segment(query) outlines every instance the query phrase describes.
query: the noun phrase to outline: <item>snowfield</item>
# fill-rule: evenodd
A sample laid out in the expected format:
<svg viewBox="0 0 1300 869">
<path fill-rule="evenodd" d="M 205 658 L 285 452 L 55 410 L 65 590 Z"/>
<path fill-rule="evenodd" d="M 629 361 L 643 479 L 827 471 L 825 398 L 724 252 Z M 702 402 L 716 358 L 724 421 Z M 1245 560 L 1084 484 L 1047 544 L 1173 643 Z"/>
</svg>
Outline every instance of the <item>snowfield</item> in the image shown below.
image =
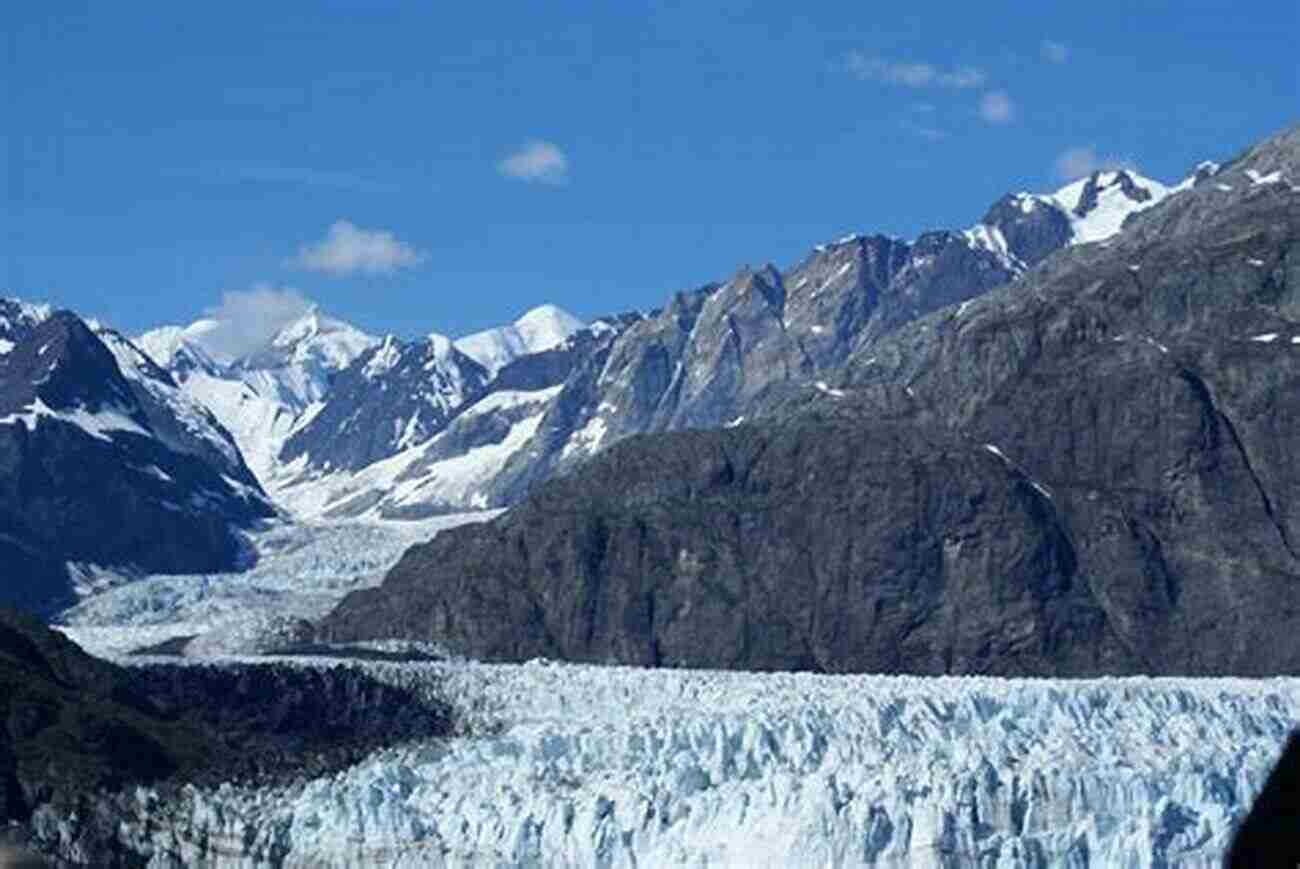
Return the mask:
<svg viewBox="0 0 1300 869">
<path fill-rule="evenodd" d="M 338 774 L 271 792 L 226 785 L 215 791 L 188 789 L 170 824 L 160 824 L 147 791 L 139 792 L 141 824 L 134 832 L 188 865 L 255 866 L 538 866 L 846 867 L 851 866 L 1218 866 L 1234 822 L 1248 807 L 1300 713 L 1300 680 L 1016 680 L 731 673 L 538 664 L 520 665 L 440 664 L 358 664 L 380 679 L 447 698 L 467 715 L 471 732 L 455 739 L 389 748 Z"/>
</svg>

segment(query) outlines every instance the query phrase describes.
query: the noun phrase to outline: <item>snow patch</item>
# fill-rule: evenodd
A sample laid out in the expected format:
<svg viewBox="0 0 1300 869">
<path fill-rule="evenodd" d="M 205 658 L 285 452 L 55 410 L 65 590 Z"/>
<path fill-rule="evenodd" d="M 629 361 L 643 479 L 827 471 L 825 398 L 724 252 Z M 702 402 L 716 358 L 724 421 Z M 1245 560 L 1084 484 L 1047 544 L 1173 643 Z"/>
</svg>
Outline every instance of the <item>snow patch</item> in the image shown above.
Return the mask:
<svg viewBox="0 0 1300 869">
<path fill-rule="evenodd" d="M 997 226 L 980 223 L 961 232 L 971 250 L 984 250 L 994 254 L 1004 267 L 1013 271 L 1022 271 L 1025 267 L 1023 262 L 1013 255 L 1001 230 Z"/>
<path fill-rule="evenodd" d="M 844 390 L 829 387 L 827 383 L 823 381 L 817 381 L 814 385 L 817 390 L 825 394 L 834 398 L 842 398 L 845 394 Z"/>
<path fill-rule="evenodd" d="M 392 369 L 400 361 L 401 349 L 397 340 L 394 336 L 390 335 L 385 337 L 384 341 L 368 360 L 362 370 L 362 375 L 368 379 L 372 379 Z"/>
<path fill-rule="evenodd" d="M 1262 174 L 1252 169 L 1247 169 L 1243 172 L 1251 181 L 1254 186 L 1275 184 L 1283 182 L 1283 177 L 1281 171 L 1277 170 L 1267 174 Z"/>
<path fill-rule="evenodd" d="M 561 454 L 561 459 L 580 453 L 594 454 L 599 448 L 609 431 L 606 419 L 600 416 L 594 416 L 582 428 L 571 435 Z"/>
<path fill-rule="evenodd" d="M 52 419 L 76 426 L 89 435 L 98 439 L 111 442 L 115 434 L 128 433 L 152 438 L 153 434 L 140 426 L 127 412 L 117 408 L 105 407 L 93 412 L 80 407 L 64 410 L 54 410 L 44 403 L 39 396 L 22 410 L 0 418 L 0 425 L 20 423 L 33 432 L 41 419 Z"/>
</svg>

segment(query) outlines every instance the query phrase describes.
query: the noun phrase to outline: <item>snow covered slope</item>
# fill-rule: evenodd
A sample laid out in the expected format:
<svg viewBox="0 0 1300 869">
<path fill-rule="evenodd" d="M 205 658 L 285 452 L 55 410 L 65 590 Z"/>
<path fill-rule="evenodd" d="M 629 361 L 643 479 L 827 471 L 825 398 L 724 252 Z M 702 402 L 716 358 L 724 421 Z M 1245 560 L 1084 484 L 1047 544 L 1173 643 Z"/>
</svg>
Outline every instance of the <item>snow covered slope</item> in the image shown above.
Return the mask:
<svg viewBox="0 0 1300 869">
<path fill-rule="evenodd" d="M 322 472 L 310 467 L 305 454 L 287 464 L 270 480 L 275 498 L 295 515 L 304 518 L 407 518 L 486 507 L 486 490 L 511 457 L 533 436 L 549 404 L 561 388 L 557 386 L 533 391 L 495 391 L 474 403 L 430 439 L 354 471 L 344 469 Z"/>
<path fill-rule="evenodd" d="M 187 790 L 180 805 L 161 806 L 139 791 L 139 823 L 130 831 L 188 865 L 253 866 L 272 860 L 315 866 L 781 867 L 936 866 L 1218 867 L 1235 819 L 1244 814 L 1300 713 L 1300 682 L 1169 679 L 1079 681 L 909 678 L 726 673 L 537 664 L 366 664 L 365 669 L 382 680 L 451 699 L 469 733 L 453 740 L 385 749 L 344 772 L 288 788 L 262 791 L 227 785 L 215 790 Z"/>
<path fill-rule="evenodd" d="M 558 345 L 575 332 L 584 327 L 583 322 L 567 312 L 553 305 L 543 305 L 530 310 L 512 324 L 487 330 L 457 339 L 455 343 L 459 350 L 485 367 L 492 376 L 511 361 L 521 356 L 550 349 Z"/>
<path fill-rule="evenodd" d="M 297 425 L 305 422 L 330 390 L 335 375 L 376 344 L 379 340 L 344 322 L 314 309 L 284 327 L 263 347 L 234 361 L 221 356 L 211 337 L 221 326 L 213 320 L 201 320 L 185 327 L 165 326 L 141 335 L 135 342 L 174 377 L 188 395 L 209 409 L 233 435 L 252 471 L 266 485 L 277 466 L 278 451 Z"/>
</svg>

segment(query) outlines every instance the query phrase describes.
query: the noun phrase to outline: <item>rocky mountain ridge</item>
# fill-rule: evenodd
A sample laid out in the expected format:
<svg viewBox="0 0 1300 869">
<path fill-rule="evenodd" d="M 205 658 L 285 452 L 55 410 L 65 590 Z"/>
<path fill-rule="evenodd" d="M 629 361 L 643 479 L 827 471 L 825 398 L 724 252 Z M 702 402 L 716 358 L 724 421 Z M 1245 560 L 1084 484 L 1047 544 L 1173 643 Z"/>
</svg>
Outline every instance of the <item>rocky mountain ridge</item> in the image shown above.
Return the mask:
<svg viewBox="0 0 1300 869">
<path fill-rule="evenodd" d="M 759 418 L 727 428 L 627 438 L 571 473 L 543 485 L 497 521 L 456 529 L 408 552 L 378 588 L 354 593 L 324 622 L 323 634 L 334 640 L 398 637 L 442 642 L 473 657 L 513 660 L 532 657 L 712 667 L 1057 675 L 1150 673 L 1267 675 L 1300 671 L 1300 645 L 1289 628 L 1300 611 L 1300 481 L 1288 456 L 1300 429 L 1294 398 L 1300 385 L 1300 129 L 1276 136 L 1139 215 L 1108 241 L 1062 249 L 1002 288 L 948 303 L 878 336 L 864 328 L 851 340 L 838 378 L 808 383 L 782 372 L 752 396 Z M 745 322 L 751 333 L 787 301 L 771 272 L 758 272 L 680 300 L 676 312 L 694 333 L 720 292 L 733 308 L 763 312 Z M 689 384 L 718 382 L 683 374 L 671 390 L 673 413 L 691 409 Z M 775 361 L 789 347 L 771 330 Z M 744 394 L 749 384 L 735 377 L 730 394 Z"/>
<path fill-rule="evenodd" d="M 599 321 L 585 332 L 580 321 L 554 306 L 542 305 L 508 325 L 450 341 L 437 334 L 415 340 L 375 339 L 333 320 L 333 330 L 364 336 L 305 377 L 290 354 L 268 349 L 234 361 L 224 369 L 202 359 L 207 323 L 159 329 L 141 338 L 144 347 L 155 346 L 187 390 L 210 407 L 235 434 L 257 475 L 282 505 L 298 516 L 403 516 L 513 504 L 535 483 L 567 470 L 619 439 L 637 433 L 724 425 L 753 414 L 761 396 L 780 383 L 832 378 L 855 344 L 874 339 L 934 309 L 965 300 L 1011 280 L 1059 248 L 1115 233 L 1125 217 L 1161 201 L 1172 189 L 1129 170 L 1094 173 L 1050 195 L 1010 194 L 991 206 L 980 222 L 965 230 L 928 232 L 910 242 L 879 235 L 853 235 L 815 248 L 804 261 L 783 272 L 771 265 L 742 269 L 729 280 L 676 294 L 663 310 Z M 315 311 L 270 342 L 293 347 L 298 336 L 318 334 L 322 315 Z M 476 437 L 446 431 L 493 393 L 508 393 L 474 412 Z M 257 379 L 271 373 L 310 384 L 293 392 Z M 488 426 L 481 422 L 502 402 L 511 409 Z"/>
</svg>

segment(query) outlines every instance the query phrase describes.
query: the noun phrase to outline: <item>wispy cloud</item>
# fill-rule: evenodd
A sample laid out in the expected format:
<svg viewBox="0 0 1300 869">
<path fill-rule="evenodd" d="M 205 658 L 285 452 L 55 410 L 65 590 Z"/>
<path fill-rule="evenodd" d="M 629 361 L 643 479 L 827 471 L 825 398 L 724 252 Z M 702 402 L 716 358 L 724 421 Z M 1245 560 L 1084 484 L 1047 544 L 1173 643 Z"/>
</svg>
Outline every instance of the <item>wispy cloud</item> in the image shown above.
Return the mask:
<svg viewBox="0 0 1300 869">
<path fill-rule="evenodd" d="M 1006 92 L 1001 90 L 987 92 L 980 98 L 979 111 L 982 118 L 989 123 L 1006 123 L 1014 119 L 1016 112 L 1016 107 Z"/>
<path fill-rule="evenodd" d="M 1132 160 L 1117 156 L 1100 156 L 1094 145 L 1070 147 L 1058 155 L 1054 163 L 1054 171 L 1059 180 L 1069 181 L 1089 175 L 1097 171 L 1135 168 Z"/>
<path fill-rule="evenodd" d="M 314 308 L 314 304 L 294 288 L 277 288 L 265 283 L 260 283 L 247 290 L 223 292 L 220 304 L 206 308 L 204 314 L 217 324 L 201 336 L 204 347 L 218 357 L 229 359 L 238 357 L 260 348 L 286 326 Z"/>
<path fill-rule="evenodd" d="M 958 89 L 971 89 L 983 86 L 988 79 L 984 70 L 967 66 L 952 68 L 944 68 L 925 62 L 897 62 L 855 51 L 847 55 L 846 66 L 850 73 L 862 80 L 919 88 L 936 87 Z"/>
<path fill-rule="evenodd" d="M 505 176 L 525 181 L 555 184 L 563 183 L 567 180 L 569 164 L 567 157 L 558 146 L 548 141 L 533 140 L 524 144 L 498 164 L 498 171 Z"/>
<path fill-rule="evenodd" d="M 398 240 L 392 232 L 385 230 L 369 230 L 361 228 L 346 220 L 339 220 L 330 226 L 326 236 L 321 242 L 301 246 L 296 262 L 303 268 L 342 275 L 359 272 L 374 273 L 389 273 L 401 268 L 419 265 L 427 259 L 427 255 Z"/>
<path fill-rule="evenodd" d="M 1069 58 L 1069 50 L 1068 46 L 1060 42 L 1045 39 L 1040 44 L 1040 54 L 1042 58 L 1048 62 L 1056 64 L 1063 64 L 1067 62 Z"/>
</svg>

